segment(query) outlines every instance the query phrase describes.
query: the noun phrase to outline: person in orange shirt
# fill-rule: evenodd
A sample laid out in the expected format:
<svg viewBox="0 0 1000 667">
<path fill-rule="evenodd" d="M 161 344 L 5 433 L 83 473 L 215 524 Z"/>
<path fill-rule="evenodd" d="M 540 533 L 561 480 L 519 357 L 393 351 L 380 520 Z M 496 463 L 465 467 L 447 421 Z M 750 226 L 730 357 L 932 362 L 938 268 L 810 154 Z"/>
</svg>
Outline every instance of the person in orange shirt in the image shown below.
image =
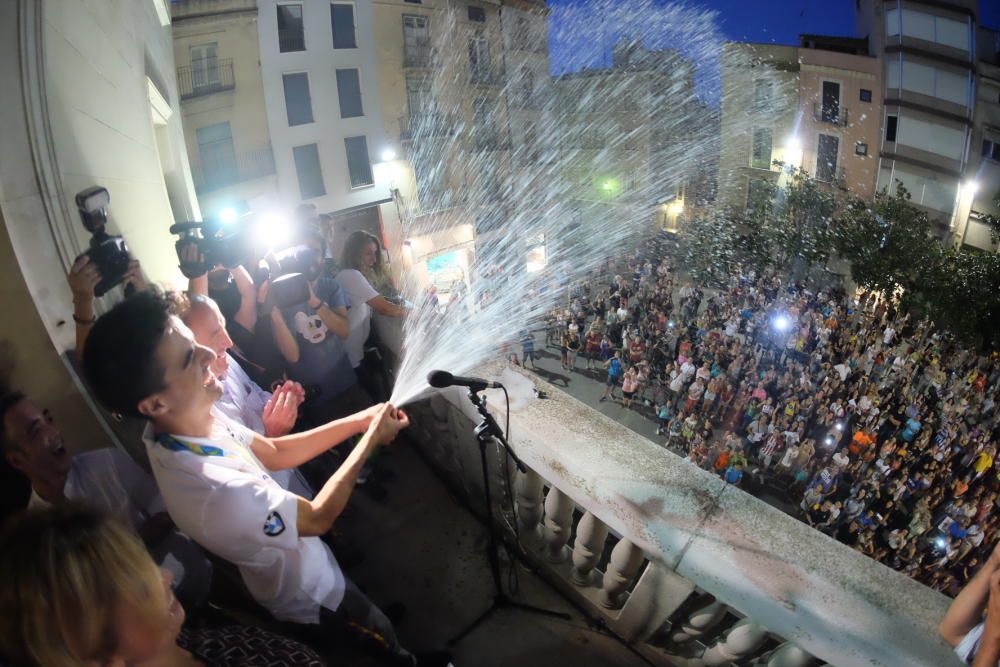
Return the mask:
<svg viewBox="0 0 1000 667">
<path fill-rule="evenodd" d="M 858 430 L 854 435 L 848 446 L 848 450 L 855 458 L 860 457 L 875 443 L 875 439 L 862 430 Z"/>
</svg>

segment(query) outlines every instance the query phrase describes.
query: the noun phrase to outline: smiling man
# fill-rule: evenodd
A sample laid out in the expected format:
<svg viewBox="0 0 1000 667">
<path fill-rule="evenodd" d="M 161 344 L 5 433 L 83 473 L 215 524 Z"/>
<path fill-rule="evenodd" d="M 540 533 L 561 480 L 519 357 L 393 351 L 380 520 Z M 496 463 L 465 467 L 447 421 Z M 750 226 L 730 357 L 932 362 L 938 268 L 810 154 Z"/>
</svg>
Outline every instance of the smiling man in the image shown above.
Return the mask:
<svg viewBox="0 0 1000 667">
<path fill-rule="evenodd" d="M 143 292 L 121 302 L 97 321 L 85 345 L 84 372 L 96 396 L 109 410 L 149 420 L 144 438 L 150 463 L 174 522 L 204 547 L 237 566 L 251 595 L 278 619 L 310 625 L 328 622 L 365 627 L 367 637 L 376 636 L 384 652 L 400 664 L 417 664 L 412 656 L 400 646 L 391 623 L 344 575 L 328 546 L 319 539 L 343 513 L 365 459 L 409 424 L 405 413 L 386 403 L 298 434 L 272 438 L 252 432 L 212 407 L 222 394 L 222 385 L 210 370 L 216 356 L 210 348 L 198 344 L 189 328 L 169 312 L 169 303 L 160 296 Z M 311 501 L 283 489 L 268 472 L 298 466 L 357 434 L 363 434 L 359 443 Z M 434 655 L 426 664 L 447 664 L 447 657 Z"/>
<path fill-rule="evenodd" d="M 117 517 L 141 538 L 156 562 L 173 573 L 178 595 L 191 609 L 201 604 L 208 594 L 212 571 L 211 564 L 198 546 L 175 529 L 154 481 L 122 451 L 111 446 L 70 456 L 61 432 L 49 411 L 40 407 L 21 393 L 14 392 L 0 398 L 0 446 L 7 461 L 29 479 L 32 488 L 29 509 L 63 504 L 69 501 L 82 502 Z"/>
</svg>

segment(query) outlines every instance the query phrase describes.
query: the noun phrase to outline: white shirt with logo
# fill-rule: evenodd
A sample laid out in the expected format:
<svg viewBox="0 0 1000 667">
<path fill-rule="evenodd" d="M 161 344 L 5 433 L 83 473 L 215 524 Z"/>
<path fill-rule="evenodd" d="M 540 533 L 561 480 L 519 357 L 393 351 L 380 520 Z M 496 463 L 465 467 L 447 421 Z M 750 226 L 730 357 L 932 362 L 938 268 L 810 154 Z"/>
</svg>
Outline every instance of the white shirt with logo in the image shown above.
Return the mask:
<svg viewBox="0 0 1000 667">
<path fill-rule="evenodd" d="M 179 437 L 178 442 L 193 448 L 218 448 L 220 455 L 208 455 L 185 448 L 172 449 L 157 442 L 150 424 L 143 435 L 152 469 L 171 517 L 179 528 L 205 548 L 237 566 L 248 589 L 255 599 L 280 620 L 302 623 L 319 623 L 320 606 L 336 611 L 344 596 L 345 578 L 330 549 L 317 537 L 300 537 L 297 531 L 297 496 L 281 487 L 251 451 L 253 432 L 213 409 L 214 424 L 209 438 Z"/>
</svg>

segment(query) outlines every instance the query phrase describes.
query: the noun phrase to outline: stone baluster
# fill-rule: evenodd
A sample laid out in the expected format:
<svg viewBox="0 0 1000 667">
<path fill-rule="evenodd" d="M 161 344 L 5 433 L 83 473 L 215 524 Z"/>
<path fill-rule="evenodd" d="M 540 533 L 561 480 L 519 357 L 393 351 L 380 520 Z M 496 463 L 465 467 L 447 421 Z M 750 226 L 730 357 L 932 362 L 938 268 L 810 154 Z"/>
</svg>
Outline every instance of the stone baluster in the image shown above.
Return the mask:
<svg viewBox="0 0 1000 667">
<path fill-rule="evenodd" d="M 603 580 L 602 588 L 599 597 L 600 605 L 608 609 L 618 609 L 624 604 L 624 594 L 629 584 L 635 576 L 645 557 L 642 551 L 628 540 L 623 538 L 616 545 L 612 551 Z"/>
<path fill-rule="evenodd" d="M 516 477 L 515 492 L 518 527 L 521 532 L 522 537 L 530 541 L 537 541 L 539 536 L 539 527 L 543 514 L 543 487 L 544 481 L 538 473 L 528 468 L 525 473 L 518 473 Z"/>
<path fill-rule="evenodd" d="M 573 583 L 579 586 L 590 586 L 594 578 L 594 570 L 602 554 L 609 530 L 607 526 L 590 512 L 586 512 L 581 519 L 576 528 L 576 536 L 573 548 L 572 557 L 573 564 L 572 577 Z"/>
<path fill-rule="evenodd" d="M 551 563 L 560 563 L 566 560 L 568 553 L 566 545 L 571 535 L 572 521 L 574 502 L 553 485 L 546 496 L 544 506 L 545 512 L 544 516 L 542 536 L 545 546 L 546 556 Z"/>
<path fill-rule="evenodd" d="M 693 609 L 686 618 L 680 621 L 671 632 L 670 641 L 676 645 L 682 645 L 694 641 L 709 632 L 722 621 L 726 612 L 726 606 L 707 593 L 699 597 Z"/>
<path fill-rule="evenodd" d="M 703 664 L 710 667 L 725 665 L 748 658 L 763 644 L 767 637 L 767 630 L 749 618 L 744 618 L 739 621 L 721 638 L 713 646 L 706 650 L 702 658 Z"/>
<path fill-rule="evenodd" d="M 791 642 L 785 642 L 773 650 L 767 653 L 754 663 L 754 667 L 809 667 L 815 663 L 815 658 Z"/>
</svg>

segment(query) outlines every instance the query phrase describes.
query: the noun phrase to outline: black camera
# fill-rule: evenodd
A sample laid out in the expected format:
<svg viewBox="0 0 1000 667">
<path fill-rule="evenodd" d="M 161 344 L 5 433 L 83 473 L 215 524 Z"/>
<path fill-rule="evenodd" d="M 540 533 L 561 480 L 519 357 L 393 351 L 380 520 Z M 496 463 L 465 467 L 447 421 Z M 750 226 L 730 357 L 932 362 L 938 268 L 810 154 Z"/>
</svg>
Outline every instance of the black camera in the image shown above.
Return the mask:
<svg viewBox="0 0 1000 667">
<path fill-rule="evenodd" d="M 122 282 L 128 270 L 130 259 L 128 248 L 122 236 L 109 235 L 105 229 L 110 196 L 106 188 L 99 186 L 93 186 L 76 194 L 75 199 L 84 227 L 91 233 L 89 248 L 82 256 L 88 256 L 99 272 L 101 279 L 94 289 L 95 296 L 100 297 Z"/>
<path fill-rule="evenodd" d="M 305 275 L 297 272 L 282 275 L 271 282 L 269 293 L 275 304 L 278 308 L 282 309 L 297 305 L 308 301 L 310 297 L 309 285 Z"/>
<path fill-rule="evenodd" d="M 175 245 L 180 261 L 179 267 L 183 275 L 190 279 L 203 275 L 216 266 L 232 269 L 252 261 L 254 254 L 254 246 L 250 225 L 246 223 L 248 215 L 227 224 L 217 220 L 208 220 L 200 222 L 185 222 L 171 225 L 169 232 L 180 236 Z M 197 246 L 200 257 L 192 261 L 185 261 L 181 256 L 182 249 L 192 243 Z"/>
</svg>

